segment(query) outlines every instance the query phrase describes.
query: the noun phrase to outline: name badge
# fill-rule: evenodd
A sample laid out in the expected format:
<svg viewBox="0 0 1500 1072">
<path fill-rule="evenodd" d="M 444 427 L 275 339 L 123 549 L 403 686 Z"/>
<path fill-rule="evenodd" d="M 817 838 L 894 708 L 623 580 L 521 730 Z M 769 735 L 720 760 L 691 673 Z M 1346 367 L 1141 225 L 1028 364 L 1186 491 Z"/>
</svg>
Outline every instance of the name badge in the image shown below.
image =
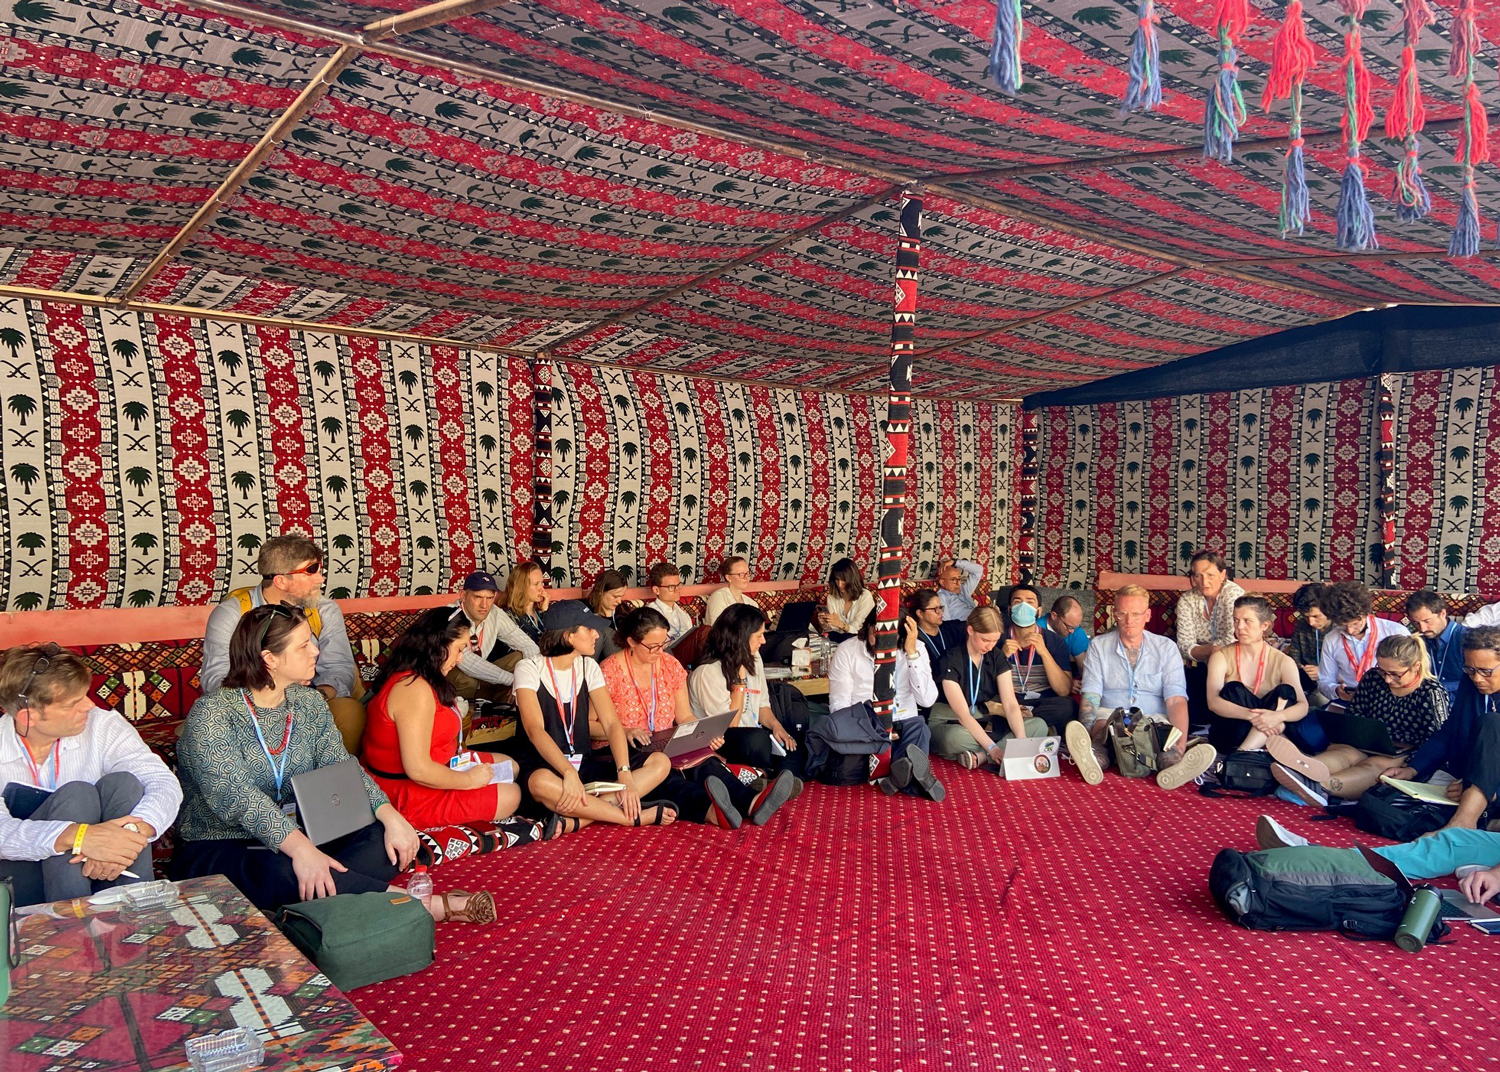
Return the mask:
<svg viewBox="0 0 1500 1072">
<path fill-rule="evenodd" d="M 568 753 L 567 758 L 575 771 L 579 771 L 584 757 L 581 753 Z"/>
<path fill-rule="evenodd" d="M 1022 698 L 1025 702 L 1030 703 L 1040 699 L 1041 697 L 1041 692 L 1032 690 L 1025 692 Z"/>
<path fill-rule="evenodd" d="M 282 805 L 281 810 L 293 823 L 299 823 L 297 806 L 295 802 L 291 802 Z"/>
</svg>

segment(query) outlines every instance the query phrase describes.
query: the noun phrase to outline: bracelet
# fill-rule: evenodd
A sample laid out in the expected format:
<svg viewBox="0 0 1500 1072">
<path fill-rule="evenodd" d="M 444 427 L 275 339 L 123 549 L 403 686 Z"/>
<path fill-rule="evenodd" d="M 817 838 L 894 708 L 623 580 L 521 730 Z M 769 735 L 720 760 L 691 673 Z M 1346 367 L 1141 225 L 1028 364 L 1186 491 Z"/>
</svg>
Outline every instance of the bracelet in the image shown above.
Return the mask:
<svg viewBox="0 0 1500 1072">
<path fill-rule="evenodd" d="M 81 854 L 83 841 L 90 824 L 79 823 L 73 840 L 72 849 L 73 855 Z"/>
</svg>

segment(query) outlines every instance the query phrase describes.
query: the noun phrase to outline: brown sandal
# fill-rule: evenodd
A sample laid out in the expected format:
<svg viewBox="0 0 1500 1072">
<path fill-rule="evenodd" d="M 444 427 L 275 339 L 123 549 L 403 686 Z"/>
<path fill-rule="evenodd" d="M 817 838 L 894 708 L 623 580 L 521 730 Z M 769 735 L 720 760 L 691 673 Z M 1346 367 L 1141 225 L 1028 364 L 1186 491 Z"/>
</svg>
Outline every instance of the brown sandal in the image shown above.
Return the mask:
<svg viewBox="0 0 1500 1072">
<path fill-rule="evenodd" d="M 440 895 L 444 910 L 444 920 L 461 919 L 472 923 L 485 924 L 494 922 L 497 917 L 493 897 L 488 891 L 481 891 L 471 894 L 460 889 Z M 449 897 L 468 898 L 462 911 L 455 910 L 449 901 Z"/>
</svg>

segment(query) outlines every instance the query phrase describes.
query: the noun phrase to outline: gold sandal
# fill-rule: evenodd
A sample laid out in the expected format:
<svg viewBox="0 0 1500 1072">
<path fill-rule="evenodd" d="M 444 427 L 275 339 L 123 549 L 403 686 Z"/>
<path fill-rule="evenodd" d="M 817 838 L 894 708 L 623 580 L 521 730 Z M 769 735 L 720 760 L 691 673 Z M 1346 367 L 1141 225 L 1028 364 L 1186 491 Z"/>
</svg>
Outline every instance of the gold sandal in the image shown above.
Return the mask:
<svg viewBox="0 0 1500 1072">
<path fill-rule="evenodd" d="M 488 891 L 481 891 L 471 894 L 460 889 L 440 895 L 444 910 L 444 920 L 461 919 L 472 923 L 485 924 L 494 922 L 497 918 L 493 897 Z M 468 898 L 462 911 L 455 910 L 449 901 L 449 897 Z"/>
</svg>

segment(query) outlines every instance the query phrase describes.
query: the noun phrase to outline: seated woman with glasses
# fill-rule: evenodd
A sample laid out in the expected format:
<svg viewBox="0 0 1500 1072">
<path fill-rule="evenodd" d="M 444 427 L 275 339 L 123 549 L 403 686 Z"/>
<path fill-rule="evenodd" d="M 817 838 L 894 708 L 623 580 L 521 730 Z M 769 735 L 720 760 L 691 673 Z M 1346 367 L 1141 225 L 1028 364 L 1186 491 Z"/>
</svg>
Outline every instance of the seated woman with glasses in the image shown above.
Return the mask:
<svg viewBox="0 0 1500 1072">
<path fill-rule="evenodd" d="M 96 707 L 88 692 L 93 673 L 81 657 L 53 643 L 40 647 L 14 647 L 4 654 L 0 669 L 0 785 L 4 791 L 0 813 L 0 878 L 11 879 L 18 907 L 86 896 L 108 887 L 152 879 L 151 845 L 175 820 L 183 796 L 176 779 L 159 757 L 149 750 L 132 725 L 118 713 Z"/>
<path fill-rule="evenodd" d="M 1382 773 L 1404 764 L 1407 757 L 1436 733 L 1447 719 L 1449 708 L 1447 692 L 1432 673 L 1425 645 L 1420 637 L 1404 634 L 1383 638 L 1376 649 L 1376 665 L 1365 673 L 1348 702 L 1348 714 L 1384 723 L 1394 748 L 1394 754 L 1372 754 L 1345 742 L 1312 757 L 1306 755 L 1285 735 L 1270 737 L 1266 747 L 1277 762 L 1271 772 L 1281 785 L 1308 803 L 1325 805 L 1329 795 L 1355 800 L 1378 781 Z"/>
<path fill-rule="evenodd" d="M 550 839 L 560 831 L 571 832 L 593 823 L 633 826 L 670 824 L 677 818 L 678 806 L 667 800 L 641 800 L 672 772 L 667 756 L 655 752 L 638 764 L 632 764 L 624 730 L 617 717 L 605 681 L 593 654 L 599 637 L 593 627 L 578 624 L 544 633 L 538 657 L 522 661 L 516 668 L 514 689 L 523 731 L 514 745 L 523 797 L 547 811 L 543 837 Z M 601 758 L 590 753 L 590 720 L 596 721 L 608 746 Z M 589 793 L 591 783 L 618 784 L 618 791 Z"/>
<path fill-rule="evenodd" d="M 454 769 L 449 762 L 462 755 L 462 719 L 454 704 L 458 696 L 446 676 L 457 665 L 469 643 L 470 621 L 462 608 L 437 607 L 424 613 L 397 639 L 374 682 L 360 758 L 397 810 L 419 829 L 503 819 L 517 811 L 521 792 L 514 782 L 516 766 L 506 755 L 488 752 L 474 753 L 475 761 L 465 769 Z"/>
<path fill-rule="evenodd" d="M 352 833 L 315 846 L 299 825 L 292 778 L 351 759 L 323 697 L 308 685 L 314 675 L 319 650 L 302 609 L 269 603 L 243 615 L 230 641 L 228 670 L 223 687 L 199 699 L 188 714 L 178 746 L 178 770 L 185 796 L 179 828 L 182 839 L 170 865 L 173 879 L 223 873 L 258 907 L 268 911 L 299 901 L 346 893 L 377 892 L 393 888 L 391 880 L 413 862 L 420 843 L 415 831 L 368 775 L 360 772 L 374 821 Z M 428 907 L 434 918 L 490 922 L 496 918 L 491 894 L 455 891 L 432 899 Z"/>
<path fill-rule="evenodd" d="M 739 556 L 732 556 L 722 561 L 721 574 L 725 582 L 725 587 L 715 590 L 706 599 L 704 623 L 711 627 L 716 623 L 719 616 L 729 607 L 737 604 L 759 609 L 757 601 L 747 590 L 752 580 L 748 560 Z"/>
<path fill-rule="evenodd" d="M 618 641 L 623 649 L 603 662 L 603 676 L 631 750 L 633 767 L 652 754 L 655 733 L 697 720 L 689 698 L 687 670 L 666 650 L 670 633 L 666 617 L 647 606 L 622 618 Z M 747 817 L 754 825 L 764 825 L 793 795 L 795 778 L 787 771 L 758 795 L 735 776 L 717 755 L 710 755 L 697 764 L 669 774 L 658 793 L 676 802 L 686 819 L 738 830 Z M 710 743 L 716 753 L 724 747 L 724 738 Z"/>
</svg>

